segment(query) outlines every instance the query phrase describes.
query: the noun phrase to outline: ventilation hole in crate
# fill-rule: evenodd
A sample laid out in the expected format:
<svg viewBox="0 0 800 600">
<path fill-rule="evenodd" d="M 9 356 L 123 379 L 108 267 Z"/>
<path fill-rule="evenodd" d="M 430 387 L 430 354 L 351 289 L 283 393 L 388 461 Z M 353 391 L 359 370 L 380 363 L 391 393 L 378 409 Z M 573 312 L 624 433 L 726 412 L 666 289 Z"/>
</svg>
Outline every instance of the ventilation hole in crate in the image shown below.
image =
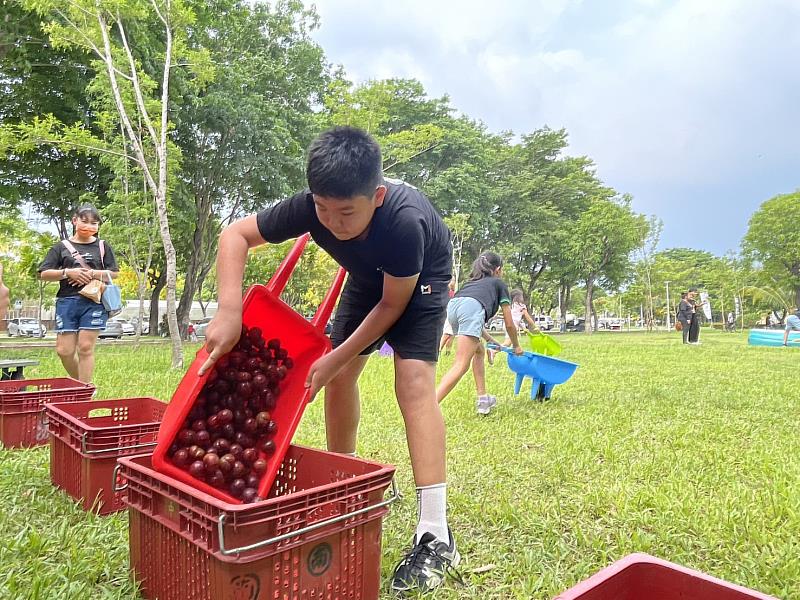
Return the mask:
<svg viewBox="0 0 800 600">
<path fill-rule="evenodd" d="M 127 421 L 129 417 L 128 416 L 129 411 L 128 407 L 114 407 L 113 412 L 113 421 Z"/>
</svg>

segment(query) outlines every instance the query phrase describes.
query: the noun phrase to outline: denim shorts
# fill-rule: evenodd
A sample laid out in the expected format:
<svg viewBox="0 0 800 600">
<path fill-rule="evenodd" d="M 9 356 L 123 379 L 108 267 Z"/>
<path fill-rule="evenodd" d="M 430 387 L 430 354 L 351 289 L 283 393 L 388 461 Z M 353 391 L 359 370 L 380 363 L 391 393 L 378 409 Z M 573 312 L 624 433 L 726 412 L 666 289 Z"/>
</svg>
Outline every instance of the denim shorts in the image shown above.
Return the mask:
<svg viewBox="0 0 800 600">
<path fill-rule="evenodd" d="M 451 326 L 454 335 L 463 335 L 481 338 L 485 321 L 485 310 L 480 302 L 474 298 L 464 297 L 457 297 L 450 300 L 447 307 L 447 319 Z"/>
<path fill-rule="evenodd" d="M 100 330 L 104 329 L 108 318 L 108 314 L 102 305 L 94 302 L 80 295 L 57 298 L 55 311 L 56 315 L 56 333 L 64 333 L 77 332 L 81 330 Z"/>
</svg>

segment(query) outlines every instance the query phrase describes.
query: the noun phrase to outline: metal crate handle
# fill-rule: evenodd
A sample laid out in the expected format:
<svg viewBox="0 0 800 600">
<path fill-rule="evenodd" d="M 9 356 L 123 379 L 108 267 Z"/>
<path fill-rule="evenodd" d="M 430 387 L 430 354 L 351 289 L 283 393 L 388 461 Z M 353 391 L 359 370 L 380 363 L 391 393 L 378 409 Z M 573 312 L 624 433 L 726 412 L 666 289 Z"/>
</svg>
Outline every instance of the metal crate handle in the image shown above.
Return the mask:
<svg viewBox="0 0 800 600">
<path fill-rule="evenodd" d="M 253 550 L 294 537 L 346 520 L 373 510 L 387 506 L 396 501 L 400 495 L 394 476 L 391 481 L 391 496 L 375 504 L 334 517 L 314 523 L 310 525 L 294 531 L 272 537 L 247 546 L 242 546 L 237 548 L 229 549 L 225 547 L 224 531 L 225 517 L 224 513 L 220 514 L 218 524 L 218 531 L 220 552 L 224 555 L 232 555 Z"/>
<path fill-rule="evenodd" d="M 117 493 L 127 490 L 128 486 L 127 479 L 125 484 L 119 487 L 117 485 L 117 479 L 119 475 L 119 472 L 122 466 L 118 461 L 112 472 L 112 480 L 111 484 L 113 492 Z"/>
<path fill-rule="evenodd" d="M 87 454 L 97 454 L 117 451 L 137 449 L 152 448 L 156 446 L 158 442 L 151 442 L 129 446 L 109 448 L 98 450 L 87 450 L 86 443 L 88 432 L 83 432 L 81 439 L 81 452 Z"/>
</svg>

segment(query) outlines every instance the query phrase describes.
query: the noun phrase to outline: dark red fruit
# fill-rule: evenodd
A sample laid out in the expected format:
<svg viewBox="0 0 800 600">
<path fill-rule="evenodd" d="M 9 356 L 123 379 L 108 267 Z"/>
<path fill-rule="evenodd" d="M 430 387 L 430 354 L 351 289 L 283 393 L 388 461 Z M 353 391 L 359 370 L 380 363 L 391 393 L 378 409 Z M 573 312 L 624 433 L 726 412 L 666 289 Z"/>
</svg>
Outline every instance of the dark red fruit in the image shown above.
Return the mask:
<svg viewBox="0 0 800 600">
<path fill-rule="evenodd" d="M 206 482 L 213 487 L 220 488 L 224 486 L 225 482 L 225 477 L 223 473 L 218 469 L 212 472 L 206 476 Z"/>
<path fill-rule="evenodd" d="M 286 376 L 287 372 L 287 368 L 283 365 L 282 365 L 277 368 L 277 373 L 279 380 L 283 380 Z"/>
<path fill-rule="evenodd" d="M 233 465 L 231 473 L 234 478 L 242 478 L 248 473 L 248 469 L 243 462 L 237 460 Z"/>
<path fill-rule="evenodd" d="M 283 361 L 283 366 L 284 366 L 288 369 L 292 369 L 294 366 L 294 362 L 292 358 L 290 357 L 286 357 Z"/>
<path fill-rule="evenodd" d="M 263 440 L 259 445 L 259 450 L 260 450 L 267 455 L 271 455 L 275 452 L 276 448 L 274 440 Z"/>
<path fill-rule="evenodd" d="M 216 453 L 207 453 L 203 458 L 203 462 L 208 472 L 212 472 L 219 468 L 220 458 Z"/>
<path fill-rule="evenodd" d="M 209 432 L 205 430 L 202 430 L 195 433 L 195 441 L 200 447 L 206 448 L 210 446 L 211 442 L 211 437 Z"/>
<path fill-rule="evenodd" d="M 178 443 L 184 446 L 188 446 L 193 444 L 195 440 L 195 433 L 190 429 L 183 429 L 178 432 L 177 439 Z"/>
<path fill-rule="evenodd" d="M 227 354 L 219 358 L 216 364 L 216 369 L 218 370 L 226 368 L 230 363 L 230 356 L 231 355 Z"/>
<path fill-rule="evenodd" d="M 231 454 L 227 454 L 222 456 L 220 460 L 219 467 L 223 474 L 229 474 L 232 470 L 233 466 L 236 462 L 236 458 Z"/>
<path fill-rule="evenodd" d="M 280 348 L 276 350 L 275 355 L 277 359 L 281 360 L 285 360 L 288 356 L 288 351 L 284 348 Z"/>
<path fill-rule="evenodd" d="M 231 446 L 230 450 L 230 454 L 232 454 L 238 461 L 241 457 L 244 449 L 241 445 L 237 443 L 233 443 Z"/>
<path fill-rule="evenodd" d="M 229 487 L 230 492 L 232 496 L 236 498 L 240 498 L 246 488 L 246 482 L 240 478 L 235 478 L 231 483 Z"/>
<path fill-rule="evenodd" d="M 209 430 L 216 430 L 220 425 L 219 416 L 216 414 L 212 414 L 207 420 L 207 426 Z"/>
<path fill-rule="evenodd" d="M 172 457 L 177 451 L 181 447 L 177 444 L 172 444 L 169 449 L 168 452 L 168 456 Z"/>
<path fill-rule="evenodd" d="M 231 443 L 227 439 L 221 438 L 214 442 L 214 447 L 220 455 L 227 454 L 230 450 Z"/>
<path fill-rule="evenodd" d="M 197 446 L 193 446 L 189 453 L 190 458 L 196 461 L 198 460 L 202 460 L 206 454 L 204 448 Z"/>
<path fill-rule="evenodd" d="M 252 385 L 255 387 L 257 391 L 261 391 L 261 390 L 268 382 L 266 375 L 264 373 L 258 372 L 253 376 L 252 381 Z"/>
<path fill-rule="evenodd" d="M 253 387 L 250 381 L 242 381 L 237 384 L 236 390 L 238 395 L 244 398 L 248 398 L 252 395 L 253 391 Z"/>
<path fill-rule="evenodd" d="M 191 476 L 198 478 L 202 478 L 205 474 L 205 468 L 204 464 L 202 460 L 196 460 L 189 465 L 188 471 Z"/>
<path fill-rule="evenodd" d="M 280 340 L 276 338 L 272 338 L 274 339 L 270 339 L 267 343 L 267 347 L 272 350 L 276 350 L 280 348 Z"/>
<path fill-rule="evenodd" d="M 249 372 L 255 371 L 259 369 L 261 364 L 261 360 L 256 357 L 250 357 L 245 363 L 244 368 Z"/>
<path fill-rule="evenodd" d="M 233 367 L 229 367 L 223 372 L 222 376 L 225 380 L 231 382 L 235 382 L 237 379 L 239 371 Z"/>
<path fill-rule="evenodd" d="M 246 487 L 242 492 L 241 496 L 241 500 L 245 503 L 251 503 L 256 501 L 258 496 L 257 490 L 252 487 Z"/>
<path fill-rule="evenodd" d="M 183 448 L 176 451 L 172 458 L 172 461 L 174 465 L 180 468 L 185 468 L 189 464 L 190 460 L 189 453 L 187 449 Z"/>
<path fill-rule="evenodd" d="M 251 467 L 253 472 L 257 475 L 262 475 L 266 472 L 267 468 L 267 461 L 260 458 L 253 462 Z"/>
<path fill-rule="evenodd" d="M 238 409 L 234 411 L 234 422 L 237 428 L 243 424 L 247 418 L 247 416 L 244 409 Z"/>
<path fill-rule="evenodd" d="M 260 480 L 259 476 L 254 473 L 250 473 L 250 474 L 246 476 L 245 480 L 248 487 L 253 488 L 258 488 Z"/>
<path fill-rule="evenodd" d="M 242 426 L 243 430 L 244 431 L 249 434 L 255 434 L 258 428 L 257 424 L 256 419 L 251 417 L 252 418 L 247 418 L 244 422 Z"/>
<path fill-rule="evenodd" d="M 271 419 L 271 414 L 267 411 L 262 411 L 257 413 L 255 417 L 256 425 L 258 431 L 266 431 L 266 428 Z"/>
<path fill-rule="evenodd" d="M 217 415 L 220 423 L 224 425 L 232 423 L 234 418 L 234 414 L 232 410 L 227 408 L 220 411 Z"/>
<path fill-rule="evenodd" d="M 242 461 L 248 465 L 252 465 L 258 458 L 258 453 L 257 449 L 251 447 L 245 449 L 242 454 Z"/>
<path fill-rule="evenodd" d="M 223 436 L 229 440 L 231 440 L 235 434 L 235 429 L 233 423 L 226 423 L 221 429 Z"/>
<path fill-rule="evenodd" d="M 272 435 L 277 432 L 278 427 L 276 422 L 274 420 L 270 420 L 266 427 L 265 432 L 270 435 Z"/>
<path fill-rule="evenodd" d="M 248 382 L 252 380 L 252 374 L 247 370 L 242 370 L 237 373 L 237 381 L 240 382 Z"/>
</svg>

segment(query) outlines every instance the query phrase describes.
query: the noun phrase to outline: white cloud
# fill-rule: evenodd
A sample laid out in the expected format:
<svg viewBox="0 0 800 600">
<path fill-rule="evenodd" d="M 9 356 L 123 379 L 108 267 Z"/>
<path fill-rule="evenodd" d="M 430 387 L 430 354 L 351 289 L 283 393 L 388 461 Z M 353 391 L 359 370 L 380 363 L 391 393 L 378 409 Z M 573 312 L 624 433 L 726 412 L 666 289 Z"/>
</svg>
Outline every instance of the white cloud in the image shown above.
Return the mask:
<svg viewBox="0 0 800 600">
<path fill-rule="evenodd" d="M 352 0 L 317 1 L 323 26 L 317 36 L 332 61 L 341 63 L 355 80 L 395 76 L 419 78 L 431 95 L 449 94 L 456 109 L 484 121 L 494 130 L 530 131 L 545 124 L 569 130 L 572 152 L 588 154 L 597 162 L 600 174 L 620 190 L 635 192 L 639 209 L 665 214 L 696 210 L 696 198 L 708 190 L 728 186 L 727 204 L 741 202 L 743 214 L 774 192 L 777 181 L 792 182 L 800 167 L 794 141 L 800 137 L 800 121 L 796 116 L 796 101 L 800 93 L 800 72 L 795 66 L 800 44 L 795 25 L 800 21 L 800 3 L 793 0 L 729 0 L 714 2 L 640 0 L 582 4 L 571 0 L 502 0 L 489 5 L 484 0 L 379 2 L 365 3 Z M 738 189 L 749 195 L 735 197 Z"/>
</svg>

